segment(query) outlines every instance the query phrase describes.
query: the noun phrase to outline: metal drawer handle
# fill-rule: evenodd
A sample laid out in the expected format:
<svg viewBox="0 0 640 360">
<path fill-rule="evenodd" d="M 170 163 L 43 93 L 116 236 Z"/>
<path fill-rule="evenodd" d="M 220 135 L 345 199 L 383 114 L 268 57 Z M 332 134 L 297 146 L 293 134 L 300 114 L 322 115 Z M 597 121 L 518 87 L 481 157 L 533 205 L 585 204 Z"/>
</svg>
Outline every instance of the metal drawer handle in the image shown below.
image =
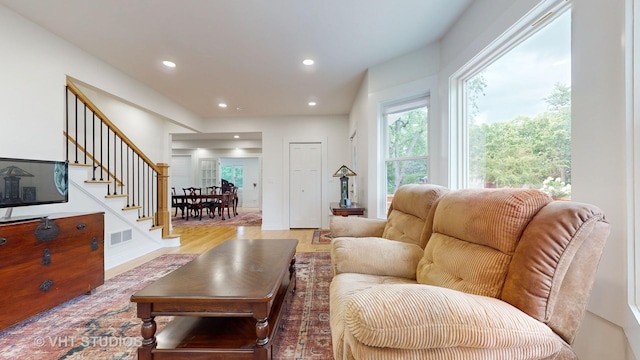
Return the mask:
<svg viewBox="0 0 640 360">
<path fill-rule="evenodd" d="M 7 239 L 2 237 L 1 239 L 0 237 L 0 245 L 4 245 L 7 241 Z"/>
<path fill-rule="evenodd" d="M 44 292 L 45 292 L 51 289 L 51 288 L 54 284 L 53 280 L 47 279 L 49 280 L 45 280 L 40 286 L 39 289 Z"/>
<path fill-rule="evenodd" d="M 85 225 L 87 224 L 81 223 L 77 225 L 77 229 L 80 230 L 84 229 L 87 226 Z"/>
</svg>

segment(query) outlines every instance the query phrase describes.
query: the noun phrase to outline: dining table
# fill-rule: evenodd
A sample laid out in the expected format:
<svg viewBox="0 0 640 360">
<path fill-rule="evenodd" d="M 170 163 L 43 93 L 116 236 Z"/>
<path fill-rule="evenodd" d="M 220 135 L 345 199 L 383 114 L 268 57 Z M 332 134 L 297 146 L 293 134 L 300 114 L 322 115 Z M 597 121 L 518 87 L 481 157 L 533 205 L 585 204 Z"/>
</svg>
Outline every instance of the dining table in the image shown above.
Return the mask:
<svg viewBox="0 0 640 360">
<path fill-rule="evenodd" d="M 221 212 L 222 220 L 225 220 L 224 212 L 225 206 L 227 209 L 227 217 L 230 218 L 230 209 L 228 205 L 231 200 L 230 198 L 231 194 L 227 193 L 221 194 L 203 194 L 199 195 L 203 202 L 212 199 L 216 199 L 220 200 L 221 204 L 222 211 Z M 177 195 L 172 195 L 173 203 L 177 203 L 186 204 L 187 200 L 190 196 L 186 195 L 179 195 L 175 194 Z M 235 216 L 235 209 L 234 214 Z"/>
</svg>

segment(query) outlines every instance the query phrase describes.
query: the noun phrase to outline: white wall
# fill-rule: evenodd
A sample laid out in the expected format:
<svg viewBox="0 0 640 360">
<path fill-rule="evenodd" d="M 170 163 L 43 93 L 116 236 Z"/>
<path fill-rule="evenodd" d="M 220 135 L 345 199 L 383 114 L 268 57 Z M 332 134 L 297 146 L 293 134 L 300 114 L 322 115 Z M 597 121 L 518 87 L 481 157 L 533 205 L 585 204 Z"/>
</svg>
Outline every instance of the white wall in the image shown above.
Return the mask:
<svg viewBox="0 0 640 360">
<path fill-rule="evenodd" d="M 589 306 L 589 317 L 599 316 L 616 326 L 601 334 L 584 331 L 579 343 L 584 359 L 596 359 L 595 348 L 620 343 L 615 341 L 623 328 L 636 358 L 640 358 L 640 326 L 632 314 L 627 301 L 632 298 L 629 281 L 634 265 L 627 262 L 627 251 L 633 248 L 633 225 L 636 220 L 631 212 L 634 189 L 633 177 L 633 145 L 629 131 L 633 115 L 627 106 L 632 76 L 625 68 L 626 53 L 633 34 L 626 29 L 625 9 L 627 2 L 623 0 L 610 0 L 606 2 L 595 0 L 584 0 L 573 3 L 572 51 L 572 195 L 576 200 L 597 204 L 603 209 L 612 226 L 612 231 L 600 265 Z M 615 355 L 622 359 L 623 348 L 616 348 Z M 632 358 L 631 352 L 627 351 L 626 358 Z M 594 27 L 594 22 L 605 26 Z"/>
<path fill-rule="evenodd" d="M 369 116 L 368 111 L 368 73 L 364 78 L 351 109 L 349 117 L 349 134 L 357 133 L 356 155 L 358 159 L 357 170 L 352 167 L 354 165 L 349 161 L 344 164 L 348 166 L 359 174 L 354 180 L 357 184 L 357 199 L 361 206 L 368 208 L 368 196 L 370 185 L 369 170 L 369 147 L 376 148 L 375 139 L 370 139 L 368 132 L 370 127 L 368 123 Z M 368 211 L 364 216 L 369 217 Z"/>
</svg>

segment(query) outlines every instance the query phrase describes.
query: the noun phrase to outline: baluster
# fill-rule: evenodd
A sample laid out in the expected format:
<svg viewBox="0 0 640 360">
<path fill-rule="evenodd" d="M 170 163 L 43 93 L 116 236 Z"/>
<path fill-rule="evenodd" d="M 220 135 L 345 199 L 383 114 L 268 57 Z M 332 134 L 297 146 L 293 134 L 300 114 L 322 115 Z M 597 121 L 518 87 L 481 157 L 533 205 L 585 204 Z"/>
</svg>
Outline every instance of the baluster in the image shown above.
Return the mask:
<svg viewBox="0 0 640 360">
<path fill-rule="evenodd" d="M 68 86 L 65 86 L 67 91 L 65 93 L 65 122 L 66 144 L 66 159 L 68 162 L 69 158 L 69 95 L 69 91 L 70 91 Z"/>
<path fill-rule="evenodd" d="M 110 133 L 111 129 L 107 126 L 106 147 L 107 162 L 106 171 L 107 179 L 105 179 L 109 182 L 108 185 L 108 190 L 107 195 L 111 195 L 110 174 L 110 140 L 109 142 Z"/>
<path fill-rule="evenodd" d="M 120 190 L 120 194 L 123 194 L 124 192 L 125 181 L 124 170 L 123 165 L 124 167 L 124 161 L 123 154 L 124 154 L 123 150 L 124 142 L 122 138 L 120 138 L 120 177 L 121 181 Z"/>
<path fill-rule="evenodd" d="M 104 164 L 103 160 L 103 156 L 104 150 L 103 152 L 104 146 L 104 136 L 103 132 L 104 124 L 100 118 L 100 165 L 100 180 L 103 181 L 104 179 L 104 172 L 102 169 L 103 164 Z"/>
<path fill-rule="evenodd" d="M 117 134 L 115 130 L 112 132 L 114 133 L 113 146 L 113 152 L 114 150 L 113 157 L 114 161 L 113 166 L 113 177 L 114 191 L 114 195 L 118 195 L 117 186 Z"/>
<path fill-rule="evenodd" d="M 87 162 L 87 104 L 83 102 L 84 104 L 84 123 L 83 127 L 84 133 L 84 160 L 83 164 L 86 164 Z"/>
<path fill-rule="evenodd" d="M 92 112 L 92 180 L 95 181 L 96 179 L 95 173 L 96 169 L 96 158 L 95 145 L 96 141 L 95 124 L 95 112 Z"/>
<path fill-rule="evenodd" d="M 135 162 L 135 158 L 136 154 L 133 150 L 131 160 L 132 163 L 130 167 L 131 171 L 131 189 L 130 187 L 131 192 L 132 206 L 136 206 L 136 200 L 135 196 L 136 192 L 136 179 Z"/>
<path fill-rule="evenodd" d="M 142 206 L 145 203 L 141 200 L 144 195 L 142 191 L 142 186 L 144 186 L 144 175 L 143 171 L 140 167 L 140 164 L 142 159 L 140 159 L 140 155 L 138 155 L 138 205 Z"/>
<path fill-rule="evenodd" d="M 75 150 L 75 162 L 77 165 L 78 161 L 78 147 L 77 143 L 78 133 L 78 98 L 76 95 L 75 100 L 75 137 L 76 141 Z"/>
</svg>

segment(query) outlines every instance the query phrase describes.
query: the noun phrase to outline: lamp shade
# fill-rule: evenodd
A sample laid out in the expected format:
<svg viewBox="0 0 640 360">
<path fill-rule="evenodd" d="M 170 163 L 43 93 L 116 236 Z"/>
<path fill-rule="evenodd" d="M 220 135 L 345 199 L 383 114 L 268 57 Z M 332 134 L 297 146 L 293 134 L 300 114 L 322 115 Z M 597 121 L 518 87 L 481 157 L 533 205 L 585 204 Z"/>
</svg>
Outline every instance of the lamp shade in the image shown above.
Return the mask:
<svg viewBox="0 0 640 360">
<path fill-rule="evenodd" d="M 351 176 L 355 176 L 357 175 L 353 170 L 349 169 L 346 165 L 342 165 L 333 175 L 333 177 Z"/>
<path fill-rule="evenodd" d="M 22 169 L 16 166 L 9 166 L 0 170 L 0 176 L 9 177 L 13 176 L 16 177 L 31 177 L 35 176 Z"/>
</svg>

